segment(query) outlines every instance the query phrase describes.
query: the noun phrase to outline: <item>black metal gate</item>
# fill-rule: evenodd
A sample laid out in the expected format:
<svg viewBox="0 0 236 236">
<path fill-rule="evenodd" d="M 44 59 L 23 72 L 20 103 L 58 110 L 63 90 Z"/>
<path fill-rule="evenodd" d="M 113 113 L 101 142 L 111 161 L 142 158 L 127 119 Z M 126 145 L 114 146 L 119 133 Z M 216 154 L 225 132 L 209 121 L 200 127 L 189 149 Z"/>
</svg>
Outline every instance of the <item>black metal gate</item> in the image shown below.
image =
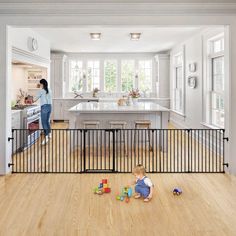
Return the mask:
<svg viewBox="0 0 236 236">
<path fill-rule="evenodd" d="M 141 164 L 145 166 L 147 172 L 152 173 L 224 173 L 226 165 L 224 154 L 224 143 L 226 139 L 224 133 L 224 129 L 52 129 L 50 138 L 46 145 L 41 145 L 44 139 L 43 130 L 12 129 L 12 137 L 8 140 L 12 140 L 12 163 L 8 164 L 12 166 L 12 173 L 92 173 L 100 172 L 123 173 L 131 173 L 134 166 Z"/>
</svg>

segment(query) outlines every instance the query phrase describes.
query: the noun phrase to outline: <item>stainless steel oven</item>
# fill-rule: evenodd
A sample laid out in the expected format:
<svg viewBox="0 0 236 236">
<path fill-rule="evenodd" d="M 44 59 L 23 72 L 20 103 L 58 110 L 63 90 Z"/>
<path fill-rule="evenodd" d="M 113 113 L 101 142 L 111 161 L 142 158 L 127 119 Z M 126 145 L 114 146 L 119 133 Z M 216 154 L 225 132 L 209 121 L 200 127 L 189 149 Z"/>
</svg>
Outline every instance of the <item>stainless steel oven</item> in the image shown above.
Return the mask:
<svg viewBox="0 0 236 236">
<path fill-rule="evenodd" d="M 41 125 L 39 124 L 41 123 L 40 118 L 41 117 L 40 112 L 40 107 L 38 106 L 32 106 L 23 110 L 22 114 L 23 122 L 23 128 L 27 130 L 25 135 L 24 136 L 24 148 L 26 148 L 30 146 L 34 143 L 36 142 L 40 135 L 40 130 L 39 130 Z"/>
</svg>

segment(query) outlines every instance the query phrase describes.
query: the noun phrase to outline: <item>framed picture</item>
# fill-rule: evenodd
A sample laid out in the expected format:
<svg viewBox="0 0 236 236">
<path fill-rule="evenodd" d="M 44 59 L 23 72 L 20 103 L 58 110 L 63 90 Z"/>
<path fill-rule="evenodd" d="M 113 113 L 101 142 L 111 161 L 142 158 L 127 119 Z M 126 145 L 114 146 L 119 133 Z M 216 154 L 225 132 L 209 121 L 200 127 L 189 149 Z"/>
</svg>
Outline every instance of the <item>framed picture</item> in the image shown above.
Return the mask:
<svg viewBox="0 0 236 236">
<path fill-rule="evenodd" d="M 197 66 L 198 65 L 194 62 L 195 63 L 190 63 L 189 66 L 189 72 L 196 72 Z"/>
<path fill-rule="evenodd" d="M 197 77 L 195 76 L 189 76 L 188 79 L 188 86 L 191 88 L 196 88 L 197 84 Z"/>
</svg>

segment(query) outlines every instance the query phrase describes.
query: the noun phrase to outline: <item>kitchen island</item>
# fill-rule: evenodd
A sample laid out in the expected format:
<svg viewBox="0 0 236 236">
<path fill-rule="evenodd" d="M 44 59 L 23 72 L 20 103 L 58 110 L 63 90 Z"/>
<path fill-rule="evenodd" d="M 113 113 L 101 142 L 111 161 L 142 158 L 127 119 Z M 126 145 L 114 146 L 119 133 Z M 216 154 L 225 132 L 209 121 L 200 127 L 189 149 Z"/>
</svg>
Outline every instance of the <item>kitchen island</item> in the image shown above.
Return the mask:
<svg viewBox="0 0 236 236">
<path fill-rule="evenodd" d="M 118 104 L 114 102 L 110 103 L 104 102 L 91 102 L 89 103 L 81 103 L 76 105 L 69 109 L 70 115 L 69 125 L 71 129 L 79 129 L 84 128 L 84 121 L 99 121 L 99 128 L 104 129 L 110 128 L 108 123 L 111 121 L 125 121 L 127 124 L 126 128 L 133 129 L 135 128 L 135 121 L 144 120 L 148 120 L 152 123 L 150 128 L 155 129 L 167 129 L 168 125 L 168 120 L 169 110 L 157 104 L 150 102 L 140 102 L 134 105 L 126 106 L 118 106 Z"/>
</svg>

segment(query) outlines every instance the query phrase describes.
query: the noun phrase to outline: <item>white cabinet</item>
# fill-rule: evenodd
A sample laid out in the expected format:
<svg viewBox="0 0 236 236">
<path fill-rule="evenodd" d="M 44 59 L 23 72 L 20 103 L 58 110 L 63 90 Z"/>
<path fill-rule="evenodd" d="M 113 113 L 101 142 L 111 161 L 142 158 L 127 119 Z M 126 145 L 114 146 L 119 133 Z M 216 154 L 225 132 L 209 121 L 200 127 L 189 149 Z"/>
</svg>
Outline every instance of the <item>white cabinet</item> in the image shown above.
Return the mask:
<svg viewBox="0 0 236 236">
<path fill-rule="evenodd" d="M 62 54 L 51 54 L 51 78 L 51 88 L 53 95 L 53 97 L 62 98 L 64 97 L 65 93 L 65 86 L 66 74 L 67 56 L 66 56 Z"/>
<path fill-rule="evenodd" d="M 64 120 L 63 109 L 63 101 L 61 100 L 53 100 L 52 109 L 52 120 Z"/>
<path fill-rule="evenodd" d="M 64 98 L 60 99 L 53 99 L 52 110 L 52 114 L 51 119 L 54 120 L 69 120 L 70 118 L 70 113 L 68 110 L 72 107 L 82 102 L 87 102 L 91 100 L 96 101 L 98 101 L 98 99 L 69 99 Z"/>
<path fill-rule="evenodd" d="M 21 110 L 13 110 L 12 112 L 12 116 L 11 123 L 12 125 L 11 124 L 12 129 L 19 129 L 23 128 L 21 126 Z"/>
<path fill-rule="evenodd" d="M 22 127 L 21 114 L 21 110 L 12 110 L 11 127 L 13 129 L 21 129 Z M 21 145 L 21 142 L 20 131 L 16 131 L 18 130 L 14 131 L 13 136 L 13 153 L 15 153 L 17 149 L 19 149 Z M 17 138 L 17 142 L 16 140 Z"/>
</svg>

